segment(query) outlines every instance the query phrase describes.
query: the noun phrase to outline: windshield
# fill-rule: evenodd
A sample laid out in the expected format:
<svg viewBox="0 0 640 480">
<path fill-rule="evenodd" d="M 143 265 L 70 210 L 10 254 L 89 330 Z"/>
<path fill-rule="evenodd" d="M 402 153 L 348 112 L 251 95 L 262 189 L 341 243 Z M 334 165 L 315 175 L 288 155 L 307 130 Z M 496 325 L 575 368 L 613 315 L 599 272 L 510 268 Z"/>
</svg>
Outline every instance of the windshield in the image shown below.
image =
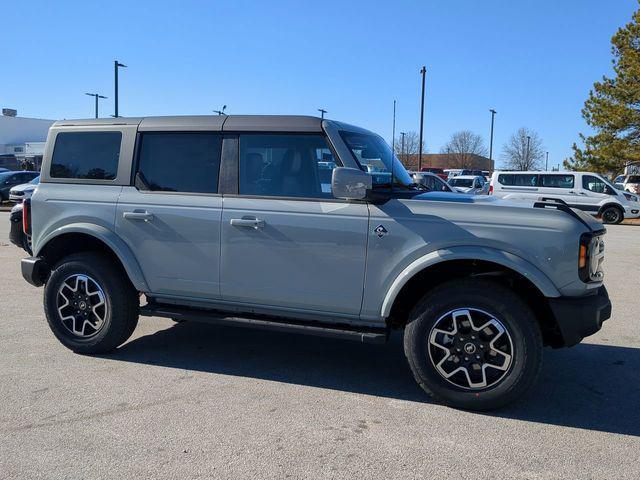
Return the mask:
<svg viewBox="0 0 640 480">
<path fill-rule="evenodd" d="M 463 187 L 468 188 L 473 186 L 473 179 L 452 178 L 449 182 L 451 186 L 458 187 Z"/>
<path fill-rule="evenodd" d="M 36 177 L 28 183 L 35 185 L 38 185 L 40 181 L 40 176 L 38 176 Z"/>
<path fill-rule="evenodd" d="M 412 188 L 413 182 L 411 177 L 397 157 L 392 151 L 389 145 L 380 137 L 374 134 L 370 134 L 341 131 L 340 134 L 343 140 L 363 170 L 371 174 L 373 179 L 373 188 L 388 188 L 391 184 L 391 166 L 393 161 L 393 186 L 405 189 Z"/>
</svg>

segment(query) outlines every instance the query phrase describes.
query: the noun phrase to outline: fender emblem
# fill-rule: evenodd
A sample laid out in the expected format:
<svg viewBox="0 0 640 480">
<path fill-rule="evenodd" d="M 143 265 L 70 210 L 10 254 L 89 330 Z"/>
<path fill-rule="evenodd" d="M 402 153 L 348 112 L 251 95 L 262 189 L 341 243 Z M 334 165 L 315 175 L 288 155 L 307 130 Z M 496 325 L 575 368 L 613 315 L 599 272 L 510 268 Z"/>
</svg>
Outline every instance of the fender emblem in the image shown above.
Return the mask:
<svg viewBox="0 0 640 480">
<path fill-rule="evenodd" d="M 381 238 L 389 233 L 383 225 L 379 225 L 374 229 L 374 233 L 380 238 Z"/>
</svg>

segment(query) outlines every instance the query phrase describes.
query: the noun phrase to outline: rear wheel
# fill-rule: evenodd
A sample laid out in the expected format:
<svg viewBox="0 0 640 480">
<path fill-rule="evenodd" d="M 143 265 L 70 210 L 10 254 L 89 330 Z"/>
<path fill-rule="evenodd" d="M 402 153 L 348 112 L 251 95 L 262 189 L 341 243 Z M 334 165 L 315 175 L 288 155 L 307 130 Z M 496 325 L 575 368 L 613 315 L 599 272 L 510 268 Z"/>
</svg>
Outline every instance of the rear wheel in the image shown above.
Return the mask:
<svg viewBox="0 0 640 480">
<path fill-rule="evenodd" d="M 608 224 L 617 224 L 621 223 L 624 218 L 624 214 L 620 208 L 615 206 L 611 206 L 606 208 L 602 211 L 601 216 L 603 223 Z"/>
<path fill-rule="evenodd" d="M 103 256 L 97 253 L 87 252 L 69 256 L 60 261 L 52 271 L 45 287 L 44 296 L 44 307 L 49 326 L 54 334 L 63 345 L 78 353 L 93 354 L 109 352 L 125 342 L 133 332 L 137 324 L 139 305 L 138 295 L 123 272 L 115 267 Z"/>
<path fill-rule="evenodd" d="M 491 410 L 512 402 L 524 394 L 534 382 L 540 369 L 542 357 L 542 338 L 536 319 L 527 305 L 512 291 L 495 282 L 474 279 L 453 281 L 434 289 L 421 300 L 410 315 L 410 321 L 405 330 L 404 342 L 405 354 L 415 378 L 422 388 L 434 398 L 452 407 L 474 410 Z"/>
</svg>

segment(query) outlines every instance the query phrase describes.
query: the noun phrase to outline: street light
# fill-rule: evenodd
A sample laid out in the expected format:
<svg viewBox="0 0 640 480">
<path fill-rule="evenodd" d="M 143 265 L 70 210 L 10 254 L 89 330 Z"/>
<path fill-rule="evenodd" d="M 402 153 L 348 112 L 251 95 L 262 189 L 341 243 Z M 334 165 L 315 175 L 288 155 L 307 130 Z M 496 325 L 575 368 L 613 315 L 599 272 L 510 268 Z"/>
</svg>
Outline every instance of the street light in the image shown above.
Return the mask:
<svg viewBox="0 0 640 480">
<path fill-rule="evenodd" d="M 546 172 L 548 169 L 548 165 L 549 153 L 547 150 L 546 154 L 545 169 Z"/>
<path fill-rule="evenodd" d="M 114 116 L 116 119 L 119 115 L 118 110 L 118 69 L 121 67 L 126 68 L 127 66 L 115 60 L 114 63 L 114 74 L 115 94 L 114 99 L 115 105 L 115 109 Z"/>
<path fill-rule="evenodd" d="M 530 136 L 527 136 L 527 141 L 526 160 L 526 166 L 528 170 L 530 167 L 529 163 L 530 159 Z"/>
<path fill-rule="evenodd" d="M 327 113 L 328 113 L 327 110 L 320 108 L 316 109 L 320 112 L 321 112 L 321 119 L 324 119 L 324 114 Z"/>
<path fill-rule="evenodd" d="M 422 82 L 421 105 L 420 130 L 419 137 L 419 148 L 418 169 L 420 172 L 422 167 L 423 133 L 424 109 L 425 84 L 426 68 L 424 65 L 420 71 L 422 78 Z"/>
<path fill-rule="evenodd" d="M 85 93 L 85 95 L 91 96 L 95 98 L 95 118 L 97 119 L 99 116 L 99 112 L 98 103 L 99 99 L 104 99 L 108 98 L 108 97 L 100 95 L 96 93 Z"/>
<path fill-rule="evenodd" d="M 219 115 L 228 115 L 225 112 L 227 105 L 223 105 L 222 109 L 220 110 L 213 110 L 213 112 L 218 114 Z"/>
<path fill-rule="evenodd" d="M 492 150 L 493 142 L 494 122 L 494 118 L 496 113 L 497 113 L 494 109 L 490 109 L 491 115 L 491 120 L 490 141 L 490 154 L 489 158 L 491 162 L 492 160 Z"/>
<path fill-rule="evenodd" d="M 401 136 L 401 154 L 403 161 L 406 161 L 405 154 L 405 138 L 406 132 L 400 132 Z"/>
</svg>

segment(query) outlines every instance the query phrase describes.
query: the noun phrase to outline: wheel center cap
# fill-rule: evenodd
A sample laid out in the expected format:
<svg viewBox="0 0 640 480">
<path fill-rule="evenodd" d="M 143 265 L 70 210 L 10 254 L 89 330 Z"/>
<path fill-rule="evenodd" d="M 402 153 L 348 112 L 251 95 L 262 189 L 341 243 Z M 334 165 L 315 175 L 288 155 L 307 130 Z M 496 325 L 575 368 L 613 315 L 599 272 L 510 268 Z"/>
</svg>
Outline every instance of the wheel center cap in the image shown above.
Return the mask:
<svg viewBox="0 0 640 480">
<path fill-rule="evenodd" d="M 84 301 L 80 301 L 79 303 L 79 307 L 81 310 L 85 310 L 87 307 L 86 303 Z"/>
<path fill-rule="evenodd" d="M 465 353 L 470 354 L 472 354 L 476 352 L 476 347 L 473 343 L 469 342 L 470 343 L 466 343 L 463 348 L 464 348 Z"/>
</svg>

